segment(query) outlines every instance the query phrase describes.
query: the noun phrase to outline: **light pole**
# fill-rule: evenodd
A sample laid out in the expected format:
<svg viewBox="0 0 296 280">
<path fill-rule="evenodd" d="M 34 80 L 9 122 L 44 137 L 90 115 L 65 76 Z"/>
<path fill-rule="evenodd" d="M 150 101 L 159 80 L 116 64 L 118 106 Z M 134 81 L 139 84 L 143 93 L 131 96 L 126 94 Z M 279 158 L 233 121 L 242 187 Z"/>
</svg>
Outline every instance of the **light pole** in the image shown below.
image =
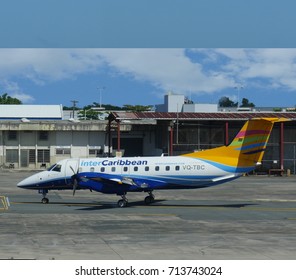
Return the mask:
<svg viewBox="0 0 296 280">
<path fill-rule="evenodd" d="M 99 102 L 100 108 L 102 108 L 102 91 L 106 89 L 106 87 L 104 86 L 102 87 L 98 87 L 99 93 L 100 93 L 100 97 Z"/>
<path fill-rule="evenodd" d="M 73 116 L 72 116 L 74 120 L 75 116 L 75 110 L 76 104 L 79 102 L 76 100 L 71 100 L 71 101 L 73 104 L 72 108 L 72 112 Z"/>
<path fill-rule="evenodd" d="M 238 95 L 237 100 L 237 108 L 239 108 L 239 102 L 240 94 L 240 90 L 244 88 L 244 86 L 240 84 L 236 86 L 235 85 L 235 89 L 237 89 L 237 97 Z"/>
</svg>

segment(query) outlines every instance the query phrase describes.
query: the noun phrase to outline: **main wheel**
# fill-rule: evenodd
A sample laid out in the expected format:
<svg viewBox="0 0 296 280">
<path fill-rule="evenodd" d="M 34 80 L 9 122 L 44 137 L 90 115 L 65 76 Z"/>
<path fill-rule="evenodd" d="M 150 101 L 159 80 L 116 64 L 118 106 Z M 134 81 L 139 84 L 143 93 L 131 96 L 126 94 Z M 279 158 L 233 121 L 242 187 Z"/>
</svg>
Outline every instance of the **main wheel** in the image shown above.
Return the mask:
<svg viewBox="0 0 296 280">
<path fill-rule="evenodd" d="M 148 204 L 146 205 L 153 203 L 154 201 L 154 196 L 149 196 L 151 195 L 147 196 L 146 196 L 144 200 L 145 204 Z"/>
<path fill-rule="evenodd" d="M 123 199 L 122 199 L 120 200 L 119 200 L 117 204 L 118 206 L 118 207 L 122 208 L 127 206 L 127 201 Z"/>
<path fill-rule="evenodd" d="M 49 203 L 49 199 L 45 197 L 43 198 L 42 198 L 41 202 L 44 204 L 48 204 Z"/>
</svg>

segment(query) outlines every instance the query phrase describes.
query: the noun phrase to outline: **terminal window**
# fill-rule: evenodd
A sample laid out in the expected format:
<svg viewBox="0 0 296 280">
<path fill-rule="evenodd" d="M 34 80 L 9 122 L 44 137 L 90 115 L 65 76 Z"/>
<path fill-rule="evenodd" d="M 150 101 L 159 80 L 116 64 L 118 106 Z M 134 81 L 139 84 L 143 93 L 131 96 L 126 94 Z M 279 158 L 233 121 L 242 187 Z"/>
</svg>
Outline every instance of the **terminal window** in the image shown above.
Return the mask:
<svg viewBox="0 0 296 280">
<path fill-rule="evenodd" d="M 39 134 L 39 140 L 45 141 L 48 140 L 49 136 L 48 131 L 40 131 Z"/>
<path fill-rule="evenodd" d="M 19 158 L 18 154 L 18 150 L 16 149 L 9 149 L 11 150 L 6 150 L 6 162 L 17 163 Z"/>
<path fill-rule="evenodd" d="M 56 155 L 70 155 L 71 153 L 71 149 L 69 148 L 57 148 L 56 151 Z"/>
<path fill-rule="evenodd" d="M 50 162 L 50 150 L 48 149 L 49 150 L 45 149 L 44 150 L 42 149 L 41 149 L 37 151 L 37 159 L 38 163 L 44 163 L 48 162 L 46 163 Z"/>
<path fill-rule="evenodd" d="M 94 156 L 98 157 L 102 155 L 103 154 L 103 150 L 101 149 L 89 149 L 89 154 L 90 156 Z"/>
<path fill-rule="evenodd" d="M 17 131 L 8 131 L 8 140 L 11 140 L 9 141 L 13 140 L 17 140 Z"/>
</svg>

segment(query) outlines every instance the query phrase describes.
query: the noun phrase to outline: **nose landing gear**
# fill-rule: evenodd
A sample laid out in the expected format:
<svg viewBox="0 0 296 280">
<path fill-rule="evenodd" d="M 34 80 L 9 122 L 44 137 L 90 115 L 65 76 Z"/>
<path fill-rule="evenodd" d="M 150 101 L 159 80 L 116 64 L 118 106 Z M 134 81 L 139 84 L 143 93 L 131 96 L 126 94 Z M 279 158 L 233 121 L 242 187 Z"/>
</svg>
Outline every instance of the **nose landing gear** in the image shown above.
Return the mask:
<svg viewBox="0 0 296 280">
<path fill-rule="evenodd" d="M 49 202 L 49 200 L 46 196 L 48 192 L 48 190 L 44 189 L 40 190 L 39 189 L 39 193 L 41 193 L 43 197 L 41 201 L 41 203 L 46 204 L 50 203 Z"/>
</svg>

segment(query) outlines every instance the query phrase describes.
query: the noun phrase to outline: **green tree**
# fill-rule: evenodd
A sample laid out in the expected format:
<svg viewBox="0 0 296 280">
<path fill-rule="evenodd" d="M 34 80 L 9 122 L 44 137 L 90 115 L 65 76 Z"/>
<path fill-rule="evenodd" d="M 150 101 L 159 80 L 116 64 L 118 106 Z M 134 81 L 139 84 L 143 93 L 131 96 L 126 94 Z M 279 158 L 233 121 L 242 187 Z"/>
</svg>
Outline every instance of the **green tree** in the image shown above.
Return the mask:
<svg viewBox="0 0 296 280">
<path fill-rule="evenodd" d="M 153 106 L 147 105 L 124 105 L 122 109 L 128 111 L 136 112 L 147 111 L 151 111 L 151 107 Z"/>
<path fill-rule="evenodd" d="M 243 98 L 242 101 L 242 105 L 239 107 L 255 107 L 255 104 L 251 102 L 248 102 L 250 101 L 246 98 Z"/>
<path fill-rule="evenodd" d="M 116 106 L 109 104 L 102 104 L 101 106 L 107 111 L 118 111 L 122 110 L 122 107 Z M 93 105 L 89 105 L 89 106 L 94 107 L 100 107 L 100 104 L 96 102 L 93 102 Z"/>
<path fill-rule="evenodd" d="M 82 120 L 98 120 L 98 111 L 93 110 L 91 105 L 88 105 L 84 107 L 78 112 L 78 118 Z"/>
<path fill-rule="evenodd" d="M 238 103 L 236 101 L 236 103 L 233 101 L 229 99 L 229 97 L 224 96 L 220 98 L 218 102 L 220 108 L 221 107 L 237 107 Z"/>
<path fill-rule="evenodd" d="M 22 103 L 19 99 L 15 98 L 14 98 L 10 96 L 6 93 L 5 93 L 1 96 L 0 97 L 0 104 L 22 104 Z"/>
</svg>

